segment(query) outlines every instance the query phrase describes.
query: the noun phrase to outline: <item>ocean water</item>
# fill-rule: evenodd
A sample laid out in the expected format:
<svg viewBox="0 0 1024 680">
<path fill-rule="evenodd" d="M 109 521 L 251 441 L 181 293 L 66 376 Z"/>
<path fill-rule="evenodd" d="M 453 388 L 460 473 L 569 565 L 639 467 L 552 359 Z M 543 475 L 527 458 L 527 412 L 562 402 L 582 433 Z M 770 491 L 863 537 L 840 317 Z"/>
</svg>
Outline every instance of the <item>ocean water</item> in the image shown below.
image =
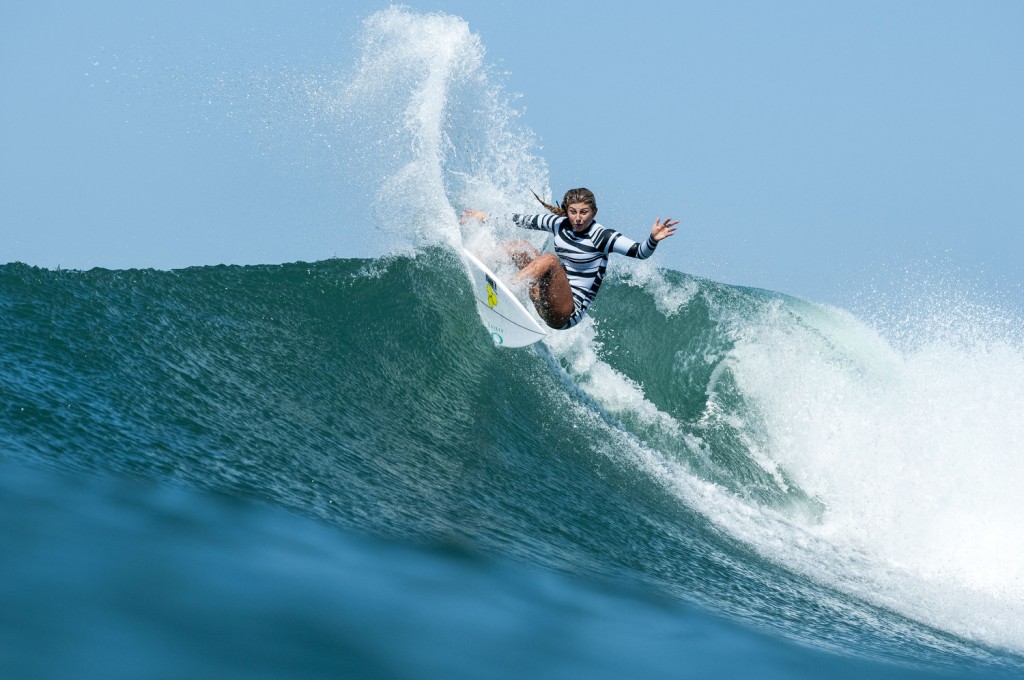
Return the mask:
<svg viewBox="0 0 1024 680">
<path fill-rule="evenodd" d="M 185 675 L 397 677 L 653 676 L 866 674 L 894 677 L 1020 670 L 1020 558 L 1015 552 L 1015 423 L 947 422 L 956 409 L 936 399 L 946 389 L 976 415 L 986 410 L 975 389 L 1004 404 L 1019 391 L 1020 349 L 945 348 L 961 365 L 934 357 L 935 346 L 901 355 L 844 313 L 761 291 L 743 290 L 664 271 L 656 286 L 624 274 L 610 281 L 587 325 L 538 349 L 495 349 L 476 317 L 465 271 L 451 251 L 436 247 L 411 258 L 158 270 L 55 272 L 11 263 L 0 268 L 0 355 L 3 654 L 6 677 Z"/>
<path fill-rule="evenodd" d="M 363 58 L 344 81 L 304 81 L 305 101 L 318 122 L 313 134 L 353 153 L 353 181 L 367 208 L 343 229 L 369 230 L 388 246 L 380 257 L 263 265 L 87 271 L 46 270 L 12 262 L 0 266 L 0 677 L 335 677 L 358 678 L 509 677 L 1003 677 L 1024 675 L 1024 504 L 1020 500 L 1024 352 L 1018 322 L 982 308 L 871 320 L 769 291 L 736 287 L 618 258 L 587 322 L 527 350 L 496 349 L 479 322 L 457 247 L 464 242 L 506 272 L 499 243 L 515 234 L 500 211 L 526 208 L 530 187 L 548 187 L 545 162 L 491 77 L 478 39 L 459 18 L 389 9 L 365 21 Z M 484 206 L 496 215 L 488 229 L 462 229 L 456 218 L 461 206 Z"/>
</svg>

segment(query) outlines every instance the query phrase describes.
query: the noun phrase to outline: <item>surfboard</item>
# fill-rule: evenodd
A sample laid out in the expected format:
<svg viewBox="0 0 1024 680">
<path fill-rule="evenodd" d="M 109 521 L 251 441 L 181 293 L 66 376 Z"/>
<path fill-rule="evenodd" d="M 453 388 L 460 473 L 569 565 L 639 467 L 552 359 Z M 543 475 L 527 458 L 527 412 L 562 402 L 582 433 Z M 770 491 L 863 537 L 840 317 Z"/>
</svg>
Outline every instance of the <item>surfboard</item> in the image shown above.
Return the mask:
<svg viewBox="0 0 1024 680">
<path fill-rule="evenodd" d="M 528 346 L 544 338 L 547 333 L 537 320 L 515 296 L 511 291 L 487 266 L 465 248 L 463 251 L 473 284 L 473 293 L 477 303 L 476 307 L 484 326 L 490 334 L 495 345 L 512 348 Z"/>
</svg>

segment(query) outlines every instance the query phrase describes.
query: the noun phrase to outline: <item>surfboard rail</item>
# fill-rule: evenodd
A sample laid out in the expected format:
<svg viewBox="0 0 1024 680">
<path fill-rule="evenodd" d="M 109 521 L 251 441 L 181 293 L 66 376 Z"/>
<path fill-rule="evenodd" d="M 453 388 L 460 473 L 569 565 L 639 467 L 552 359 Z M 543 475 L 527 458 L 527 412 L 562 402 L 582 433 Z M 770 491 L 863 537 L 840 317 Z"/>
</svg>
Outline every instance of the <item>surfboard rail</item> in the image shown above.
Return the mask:
<svg viewBox="0 0 1024 680">
<path fill-rule="evenodd" d="M 497 346 L 515 348 L 528 346 L 546 337 L 547 332 L 533 315 L 512 292 L 506 284 L 477 257 L 464 248 L 463 253 L 473 286 L 473 292 L 478 313 L 484 326 Z"/>
</svg>

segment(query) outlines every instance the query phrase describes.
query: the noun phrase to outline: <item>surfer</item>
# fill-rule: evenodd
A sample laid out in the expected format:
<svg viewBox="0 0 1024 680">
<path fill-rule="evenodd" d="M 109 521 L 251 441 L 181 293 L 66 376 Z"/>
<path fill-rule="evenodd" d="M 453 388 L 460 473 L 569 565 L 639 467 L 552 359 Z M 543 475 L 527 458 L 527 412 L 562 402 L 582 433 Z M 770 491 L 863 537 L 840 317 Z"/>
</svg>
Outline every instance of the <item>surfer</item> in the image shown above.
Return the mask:
<svg viewBox="0 0 1024 680">
<path fill-rule="evenodd" d="M 638 243 L 596 222 L 597 208 L 595 195 L 585 187 L 567 191 L 559 207 L 543 202 L 535 192 L 535 197 L 552 215 L 510 215 L 513 223 L 523 228 L 547 231 L 554 236 L 554 253 L 541 254 L 527 241 L 517 241 L 506 245 L 506 250 L 519 270 L 513 281 L 531 281 L 530 296 L 540 316 L 549 327 L 562 330 L 571 328 L 580 322 L 594 299 L 604 278 L 610 253 L 616 253 L 644 260 L 652 255 L 658 243 L 674 233 L 678 220 L 656 218 L 647 240 Z M 460 223 L 464 224 L 473 218 L 482 223 L 489 217 L 487 212 L 468 208 L 461 214 Z"/>
</svg>

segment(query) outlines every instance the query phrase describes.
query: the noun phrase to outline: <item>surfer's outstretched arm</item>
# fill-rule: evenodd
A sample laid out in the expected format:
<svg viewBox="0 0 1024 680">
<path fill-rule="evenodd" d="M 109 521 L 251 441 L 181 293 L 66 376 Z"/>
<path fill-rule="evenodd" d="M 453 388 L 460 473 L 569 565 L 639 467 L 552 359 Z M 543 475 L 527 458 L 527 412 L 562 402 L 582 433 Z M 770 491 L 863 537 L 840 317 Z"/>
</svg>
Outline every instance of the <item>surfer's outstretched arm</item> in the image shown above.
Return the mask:
<svg viewBox="0 0 1024 680">
<path fill-rule="evenodd" d="M 559 224 L 564 218 L 556 215 L 527 215 L 515 213 L 511 213 L 506 215 L 516 227 L 549 232 L 554 234 Z M 472 220 L 476 220 L 481 223 L 485 222 L 489 216 L 487 212 L 474 209 L 465 209 L 459 219 L 460 224 L 466 224 Z"/>
<path fill-rule="evenodd" d="M 675 226 L 679 222 L 670 218 L 663 221 L 658 217 L 652 227 L 650 236 L 642 242 L 636 242 L 618 232 L 611 230 L 605 232 L 606 237 L 602 242 L 606 252 L 611 252 L 642 260 L 652 256 L 659 242 L 675 233 Z"/>
</svg>

